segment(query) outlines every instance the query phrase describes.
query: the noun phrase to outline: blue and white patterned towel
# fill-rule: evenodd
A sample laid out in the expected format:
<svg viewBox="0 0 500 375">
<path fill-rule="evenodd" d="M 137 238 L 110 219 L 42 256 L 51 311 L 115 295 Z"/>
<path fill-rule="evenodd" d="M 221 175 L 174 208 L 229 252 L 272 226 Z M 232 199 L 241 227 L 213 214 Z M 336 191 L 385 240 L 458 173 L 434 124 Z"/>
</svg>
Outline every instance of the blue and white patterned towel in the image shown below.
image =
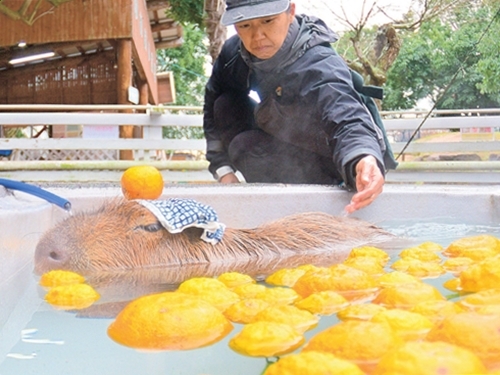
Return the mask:
<svg viewBox="0 0 500 375">
<path fill-rule="evenodd" d="M 192 199 L 171 198 L 167 200 L 137 200 L 137 202 L 150 210 L 158 219 L 163 226 L 171 233 L 180 233 L 185 229 L 191 227 L 203 228 L 204 230 L 201 239 L 215 245 L 222 239 L 225 228 L 224 224 L 218 222 L 218 218 L 216 213 L 212 207 L 200 203 Z"/>
</svg>

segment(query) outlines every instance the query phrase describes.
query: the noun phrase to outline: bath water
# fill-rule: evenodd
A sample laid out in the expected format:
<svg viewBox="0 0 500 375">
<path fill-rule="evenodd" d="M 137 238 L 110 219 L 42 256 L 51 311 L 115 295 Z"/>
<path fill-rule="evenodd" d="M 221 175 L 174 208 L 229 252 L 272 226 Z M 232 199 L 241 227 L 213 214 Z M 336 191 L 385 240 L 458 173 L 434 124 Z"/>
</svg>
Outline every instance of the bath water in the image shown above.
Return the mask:
<svg viewBox="0 0 500 375">
<path fill-rule="evenodd" d="M 107 329 L 113 319 L 104 313 L 95 312 L 89 316 L 78 313 L 57 310 L 43 301 L 45 291 L 37 285 L 37 277 L 32 274 L 32 265 L 28 265 L 0 288 L 0 318 L 2 318 L 3 298 L 11 299 L 15 294 L 16 306 L 8 317 L 4 317 L 5 323 L 0 329 L 0 375 L 35 375 L 72 374 L 84 375 L 107 374 L 133 375 L 140 374 L 196 375 L 260 375 L 266 367 L 266 359 L 246 357 L 233 352 L 228 346 L 228 340 L 243 327 L 234 323 L 234 330 L 225 338 L 213 345 L 198 349 L 183 351 L 143 352 L 119 345 L 107 337 Z M 407 238 L 416 245 L 426 241 L 436 242 L 446 247 L 452 241 L 462 237 L 488 233 L 500 237 L 500 228 L 496 226 L 480 225 L 469 225 L 438 221 L 426 222 L 398 222 L 383 222 L 382 227 L 399 236 Z M 313 330 L 306 333 L 307 340 L 317 333 L 338 322 L 334 316 L 321 318 L 319 325 Z M 442 287 L 443 282 L 454 276 L 447 274 L 436 279 L 424 280 L 438 288 L 445 296 L 453 294 Z M 393 253 L 391 263 L 397 257 L 397 253 Z"/>
</svg>

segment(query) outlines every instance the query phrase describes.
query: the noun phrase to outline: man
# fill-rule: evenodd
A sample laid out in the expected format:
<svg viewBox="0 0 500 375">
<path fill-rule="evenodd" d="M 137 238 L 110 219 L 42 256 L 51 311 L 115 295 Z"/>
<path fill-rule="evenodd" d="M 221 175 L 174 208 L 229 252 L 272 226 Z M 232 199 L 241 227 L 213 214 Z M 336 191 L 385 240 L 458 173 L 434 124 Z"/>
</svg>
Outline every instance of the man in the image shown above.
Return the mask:
<svg viewBox="0 0 500 375">
<path fill-rule="evenodd" d="M 382 132 L 375 126 L 369 113 L 353 86 L 351 74 L 345 63 L 329 45 L 339 38 L 320 19 L 295 14 L 295 4 L 289 0 L 227 0 L 227 7 L 221 21 L 225 25 L 234 24 L 237 35 L 227 40 L 214 64 L 212 74 L 206 86 L 204 112 L 204 129 L 207 142 L 207 158 L 210 163 L 209 169 L 220 183 L 239 183 L 234 171 L 239 170 L 247 182 L 299 183 L 344 185 L 357 191 L 345 209 L 349 213 L 367 206 L 382 192 L 384 183 L 384 159 L 385 145 Z M 249 97 L 251 90 L 258 95 L 258 103 Z"/>
</svg>

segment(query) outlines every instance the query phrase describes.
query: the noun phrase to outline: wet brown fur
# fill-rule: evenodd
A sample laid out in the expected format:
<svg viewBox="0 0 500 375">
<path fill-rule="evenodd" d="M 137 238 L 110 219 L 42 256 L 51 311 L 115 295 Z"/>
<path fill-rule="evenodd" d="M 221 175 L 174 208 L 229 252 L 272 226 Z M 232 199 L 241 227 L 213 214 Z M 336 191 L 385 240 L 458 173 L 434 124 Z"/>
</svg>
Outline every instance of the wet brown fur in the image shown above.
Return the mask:
<svg viewBox="0 0 500 375">
<path fill-rule="evenodd" d="M 200 266 L 208 272 L 205 265 L 219 269 L 232 264 L 246 265 L 247 271 L 256 271 L 275 263 L 283 266 L 294 263 L 300 263 L 300 256 L 304 260 L 311 256 L 319 255 L 323 257 L 345 255 L 353 247 L 389 240 L 394 237 L 381 229 L 366 222 L 352 218 L 336 217 L 320 212 L 294 214 L 253 229 L 242 229 L 226 228 L 223 239 L 220 243 L 214 246 L 200 239 L 200 229 L 192 228 L 178 234 L 172 234 L 162 228 L 156 231 L 147 231 L 148 226 L 158 223 L 156 217 L 147 209 L 133 201 L 115 200 L 105 204 L 96 211 L 80 213 L 66 219 L 44 234 L 37 247 L 35 255 L 35 271 L 40 274 L 51 269 L 66 269 L 84 272 L 118 270 L 127 270 L 153 267 Z M 284 259 L 289 259 L 288 264 L 280 261 Z"/>
</svg>

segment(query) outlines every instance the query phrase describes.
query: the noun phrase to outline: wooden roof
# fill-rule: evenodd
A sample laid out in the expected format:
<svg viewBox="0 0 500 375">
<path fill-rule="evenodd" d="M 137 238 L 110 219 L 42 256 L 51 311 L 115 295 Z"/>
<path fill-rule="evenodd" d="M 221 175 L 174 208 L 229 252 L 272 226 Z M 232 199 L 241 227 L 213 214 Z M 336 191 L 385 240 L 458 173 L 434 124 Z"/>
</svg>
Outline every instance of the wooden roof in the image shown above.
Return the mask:
<svg viewBox="0 0 500 375">
<path fill-rule="evenodd" d="M 169 48 L 179 46 L 182 42 L 182 28 L 178 22 L 166 16 L 166 11 L 169 6 L 169 2 L 164 0 L 151 0 L 146 1 L 151 28 L 156 49 Z"/>
<path fill-rule="evenodd" d="M 65 58 L 90 55 L 97 52 L 114 49 L 114 41 L 120 37 L 119 29 L 124 20 L 118 20 L 116 25 L 112 24 L 111 31 L 109 25 L 103 25 L 110 33 L 108 38 L 103 38 L 71 40 L 71 31 L 66 31 L 72 27 L 60 27 L 60 32 L 68 34 L 68 40 L 60 40 L 43 43 L 43 39 L 39 40 L 33 39 L 32 43 L 28 42 L 28 46 L 23 48 L 19 47 L 14 29 L 20 29 L 29 27 L 35 29 L 40 19 L 60 5 L 62 9 L 65 2 L 69 2 L 73 0 L 42 0 L 41 5 L 36 9 L 32 7 L 30 0 L 0 0 L 0 23 L 4 25 L 10 22 L 6 29 L 11 30 L 13 35 L 8 35 L 3 31 L 0 36 L 0 72 L 16 68 L 8 62 L 13 56 L 27 48 L 43 50 L 49 49 L 55 52 L 55 56 L 27 63 L 23 65 L 38 64 L 50 61 L 54 62 Z M 176 47 L 182 44 L 182 29 L 178 22 L 166 16 L 166 11 L 169 6 L 169 2 L 165 0 L 146 0 L 147 10 L 151 31 L 156 49 Z M 113 2 L 101 2 L 107 5 L 101 9 L 91 9 L 97 14 L 106 12 L 110 8 L 118 6 L 118 1 L 113 0 Z M 80 15 L 83 19 L 90 13 L 86 11 Z M 99 25 L 91 25 L 97 29 Z M 65 39 L 63 34 L 60 39 Z"/>
</svg>

